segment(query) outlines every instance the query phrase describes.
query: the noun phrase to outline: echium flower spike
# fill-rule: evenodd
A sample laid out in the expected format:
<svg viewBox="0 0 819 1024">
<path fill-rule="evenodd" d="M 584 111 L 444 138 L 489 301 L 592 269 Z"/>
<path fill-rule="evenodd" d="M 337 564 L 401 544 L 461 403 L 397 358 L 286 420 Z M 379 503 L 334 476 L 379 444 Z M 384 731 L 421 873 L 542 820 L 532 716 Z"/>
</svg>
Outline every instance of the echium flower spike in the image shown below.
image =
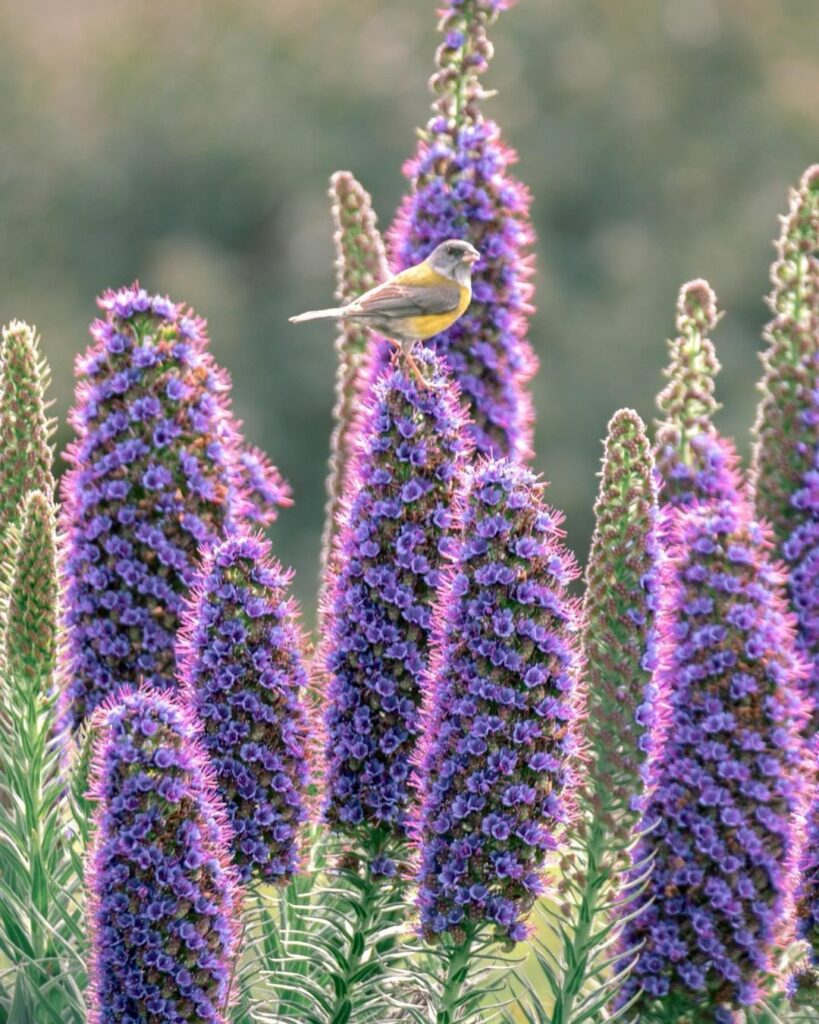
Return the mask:
<svg viewBox="0 0 819 1024">
<path fill-rule="evenodd" d="M 12 321 L 2 332 L 0 347 L 0 564 L 12 553 L 2 539 L 20 510 L 27 493 L 36 489 L 49 497 L 53 497 L 52 450 L 50 439 L 55 426 L 48 415 L 45 395 L 50 382 L 49 370 L 39 351 L 39 341 L 33 328 L 21 321 Z"/>
<path fill-rule="evenodd" d="M 99 734 L 92 771 L 91 797 L 99 801 L 87 867 L 91 947 L 89 1024 L 131 1024 L 136 1021 L 173 1021 L 188 1024 L 227 1024 L 229 997 L 238 944 L 239 884 L 229 860 L 229 840 L 225 819 L 192 718 L 164 693 L 142 690 L 123 693 L 100 708 L 92 720 Z"/>
<path fill-rule="evenodd" d="M 7 579 L 0 616 L 0 670 L 19 678 L 38 679 L 47 690 L 56 665 L 59 586 L 57 574 L 57 545 L 55 511 L 52 498 L 35 489 L 27 495 L 16 523 L 10 528 L 7 539 L 12 552 L 6 573 Z"/>
<path fill-rule="evenodd" d="M 349 469 L 354 458 L 357 414 L 362 395 L 361 388 L 362 369 L 367 358 L 371 334 L 364 326 L 342 321 L 335 346 L 338 359 L 335 387 L 335 402 L 326 488 L 327 494 L 321 556 L 322 590 L 326 587 L 328 565 L 339 525 L 340 508 Z M 379 233 L 370 195 L 350 172 L 338 171 L 331 177 L 329 195 L 331 200 L 336 258 L 336 297 L 340 304 L 345 304 L 385 279 L 389 272 L 384 244 Z M 318 604 L 323 607 L 326 599 L 323 593 Z"/>
<path fill-rule="evenodd" d="M 815 764 L 819 723 L 819 389 L 816 384 L 819 373 L 819 164 L 806 169 L 798 189 L 792 191 L 789 214 L 784 218 L 771 275 L 773 287 L 768 302 L 774 315 L 764 331 L 768 346 L 763 356 L 762 396 L 758 405 L 750 480 L 757 514 L 771 523 L 778 552 L 786 564 L 789 601 L 796 616 L 798 646 L 809 668 L 805 690 L 811 713 L 805 732 L 811 745 Z M 808 830 L 801 869 L 802 881 L 797 910 L 798 936 L 808 943 L 813 970 L 801 971 L 791 984 L 799 993 L 804 987 L 815 995 L 819 957 L 819 802 L 815 788 L 808 812 Z"/>
<path fill-rule="evenodd" d="M 527 935 L 526 914 L 544 887 L 543 867 L 569 818 L 577 742 L 576 726 L 581 706 L 579 608 L 566 589 L 578 573 L 573 557 L 562 544 L 561 516 L 543 503 L 537 478 L 519 464 L 505 460 L 484 462 L 471 473 L 459 513 L 460 539 L 456 563 L 439 595 L 433 659 L 417 785 L 423 801 L 416 832 L 420 847 L 419 898 L 422 931 L 432 940 L 447 933 L 456 944 L 467 941 L 483 928 L 514 943 Z"/>
<path fill-rule="evenodd" d="M 410 798 L 409 761 L 421 729 L 422 676 L 427 666 L 434 600 L 453 534 L 451 508 L 469 452 L 464 419 L 455 388 L 439 360 L 431 351 L 421 350 L 416 357 L 428 384 L 422 387 L 407 368 L 392 365 L 375 385 L 361 428 L 360 448 L 349 480 L 346 511 L 338 548 L 338 564 L 326 613 L 326 638 L 320 659 L 329 677 L 325 730 L 327 772 L 325 817 L 337 828 L 356 839 L 362 829 L 378 828 L 398 840 L 405 835 Z"/>
<path fill-rule="evenodd" d="M 778 258 L 770 270 L 773 288 L 768 301 L 775 316 L 764 332 L 769 346 L 763 356 L 764 372 L 760 386 L 762 396 L 758 407 L 750 481 L 757 515 L 771 524 L 779 553 L 787 565 L 790 602 L 797 617 L 799 646 L 810 665 L 809 694 L 815 708 L 810 733 L 814 733 L 819 723 L 819 582 L 819 358 L 819 164 L 805 171 L 799 189 L 792 192 L 790 210 L 777 245 Z"/>
<path fill-rule="evenodd" d="M 174 684 L 175 670 L 174 641 L 184 600 L 193 581 L 200 546 L 218 541 L 223 532 L 269 517 L 262 507 L 259 491 L 261 479 L 272 484 L 272 468 L 252 450 L 245 452 L 229 404 L 229 379 L 208 354 L 205 322 L 170 300 L 135 286 L 107 293 L 98 301 L 105 316 L 92 324 L 93 345 L 78 362 L 77 400 L 70 419 L 78 436 L 66 454 L 72 468 L 64 479 L 61 521 L 68 539 L 63 571 L 66 586 L 65 623 L 67 630 L 66 687 L 62 696 L 62 723 L 74 731 L 103 699 L 115 689 L 140 682 L 164 688 Z"/>
<path fill-rule="evenodd" d="M 669 381 L 656 400 L 663 418 L 656 421 L 655 459 L 664 484 L 660 501 L 673 507 L 685 506 L 697 500 L 718 499 L 730 491 L 732 484 L 726 469 L 729 454 L 712 421 L 719 406 L 714 397 L 714 380 L 720 369 L 712 342 L 708 336 L 720 318 L 715 294 L 706 281 L 699 279 L 684 284 L 680 291 L 677 304 L 677 337 L 669 341 L 670 363 L 663 373 Z"/>
<path fill-rule="evenodd" d="M 227 812 L 232 838 L 233 859 L 244 882 L 254 877 L 269 882 L 288 881 L 298 866 L 298 828 L 307 816 L 305 794 L 308 782 L 307 717 L 303 702 L 306 679 L 302 653 L 303 639 L 296 621 L 296 609 L 287 594 L 291 577 L 270 557 L 270 544 L 260 536 L 231 536 L 205 554 L 178 642 L 177 653 L 184 685 L 183 696 L 202 724 L 202 744 L 210 760 Z"/>
<path fill-rule="evenodd" d="M 600 489 L 595 509 L 596 523 L 588 562 L 583 610 L 588 710 L 585 733 L 589 754 L 589 782 L 586 787 L 595 823 L 604 829 L 611 847 L 627 845 L 642 798 L 652 784 L 652 772 L 658 748 L 662 746 L 666 699 L 653 682 L 656 665 L 655 618 L 658 605 L 660 547 L 656 481 L 653 459 L 644 424 L 636 412 L 624 408 L 615 414 L 608 426 Z"/>
<path fill-rule="evenodd" d="M 656 786 L 639 826 L 645 833 L 634 855 L 638 864 L 653 856 L 650 880 L 637 902 L 644 908 L 625 928 L 623 950 L 640 950 L 623 994 L 625 1000 L 643 988 L 638 1004 L 629 1010 L 648 1020 L 677 1013 L 694 1024 L 734 1021 L 737 1009 L 756 1003 L 776 946 L 791 936 L 807 772 L 799 735 L 807 712 L 799 690 L 804 667 L 795 649 L 794 622 L 787 610 L 781 570 L 770 559 L 770 531 L 756 522 L 732 464 L 733 494 L 716 501 L 696 503 L 673 518 L 658 621 L 658 685 L 670 695 L 670 722 Z"/>
<path fill-rule="evenodd" d="M 428 343 L 447 359 L 469 406 L 477 452 L 498 457 L 530 457 L 532 438 L 532 402 L 526 386 L 538 366 L 527 336 L 533 289 L 531 282 L 533 231 L 529 216 L 529 195 L 524 186 L 508 173 L 517 156 L 502 142 L 497 124 L 483 117 L 479 108 L 484 94 L 479 83 L 493 52 L 486 31 L 498 12 L 511 5 L 497 0 L 450 0 L 443 9 L 440 27 L 445 37 L 437 53 L 438 70 L 430 82 L 435 98 L 432 117 L 420 138 L 415 156 L 404 167 L 411 186 L 390 231 L 390 247 L 399 266 L 408 267 L 426 257 L 437 244 L 451 237 L 468 239 L 482 254 L 473 276 L 473 300 L 468 312 L 451 327 Z"/>
</svg>

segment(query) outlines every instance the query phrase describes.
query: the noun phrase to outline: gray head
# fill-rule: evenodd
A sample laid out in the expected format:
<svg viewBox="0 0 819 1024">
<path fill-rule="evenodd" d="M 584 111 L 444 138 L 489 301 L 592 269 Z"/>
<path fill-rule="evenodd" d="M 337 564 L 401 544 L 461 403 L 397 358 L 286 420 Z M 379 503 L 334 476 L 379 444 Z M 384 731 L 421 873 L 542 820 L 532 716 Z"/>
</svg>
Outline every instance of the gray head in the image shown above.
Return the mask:
<svg viewBox="0 0 819 1024">
<path fill-rule="evenodd" d="M 434 270 L 444 276 L 454 280 L 463 285 L 467 285 L 470 281 L 472 266 L 480 257 L 478 250 L 467 241 L 456 239 L 450 239 L 438 245 L 426 260 Z"/>
</svg>

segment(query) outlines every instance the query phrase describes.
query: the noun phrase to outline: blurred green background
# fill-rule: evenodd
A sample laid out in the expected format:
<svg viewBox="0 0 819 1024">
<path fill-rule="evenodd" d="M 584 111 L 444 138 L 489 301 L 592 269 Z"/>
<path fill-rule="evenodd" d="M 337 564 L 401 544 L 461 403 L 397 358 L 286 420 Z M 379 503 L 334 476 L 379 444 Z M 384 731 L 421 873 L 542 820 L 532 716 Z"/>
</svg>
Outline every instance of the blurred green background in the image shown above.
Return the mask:
<svg viewBox="0 0 819 1024">
<path fill-rule="evenodd" d="M 96 293 L 134 280 L 191 304 L 209 320 L 215 355 L 234 375 L 235 405 L 250 439 L 268 451 L 294 486 L 296 503 L 272 529 L 278 555 L 297 569 L 297 590 L 312 623 L 334 369 L 331 326 L 290 327 L 287 314 L 330 303 L 334 286 L 326 181 L 336 168 L 351 169 L 371 191 L 385 228 L 405 186 L 399 168 L 414 147 L 414 128 L 428 117 L 427 83 L 437 42 L 435 0 L 26 0 L 0 0 L 0 318 L 26 317 L 38 325 L 53 369 L 56 412 L 63 421 L 72 396 L 73 355 L 85 347 Z M 695 276 L 708 276 L 728 314 L 718 330 L 720 425 L 747 452 L 772 239 L 791 184 L 819 154 L 819 3 L 805 0 L 522 0 L 493 30 L 496 56 L 486 83 L 501 93 L 485 105 L 520 155 L 518 174 L 531 188 L 538 240 L 537 308 L 530 335 L 542 365 L 534 384 L 537 413 L 537 468 L 552 482 L 551 501 L 566 511 L 570 545 L 586 557 L 602 437 L 612 411 L 624 404 L 651 418 L 680 282 Z"/>
</svg>

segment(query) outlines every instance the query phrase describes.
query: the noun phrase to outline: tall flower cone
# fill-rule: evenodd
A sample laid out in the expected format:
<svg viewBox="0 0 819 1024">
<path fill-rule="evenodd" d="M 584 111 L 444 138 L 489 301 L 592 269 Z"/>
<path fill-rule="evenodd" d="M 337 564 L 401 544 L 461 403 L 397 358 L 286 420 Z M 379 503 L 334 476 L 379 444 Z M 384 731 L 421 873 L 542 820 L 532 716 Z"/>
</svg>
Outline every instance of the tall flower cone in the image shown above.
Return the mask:
<svg viewBox="0 0 819 1024">
<path fill-rule="evenodd" d="M 11 550 L 3 538 L 21 510 L 26 494 L 37 489 L 50 498 L 54 492 L 52 469 L 53 454 L 50 439 L 55 425 L 47 415 L 46 392 L 50 382 L 49 370 L 39 351 L 39 342 L 34 328 L 21 321 L 12 321 L 2 332 L 0 344 L 0 565 L 10 556 Z"/>
<path fill-rule="evenodd" d="M 542 486 L 528 469 L 505 459 L 480 463 L 469 475 L 458 517 L 460 536 L 455 562 L 436 607 L 435 650 L 425 711 L 425 736 L 417 757 L 417 788 L 422 800 L 415 831 L 420 849 L 418 902 L 423 935 L 440 943 L 448 968 L 437 1021 L 454 1021 L 463 995 L 469 995 L 470 955 L 486 936 L 514 944 L 528 935 L 526 915 L 545 886 L 544 867 L 570 817 L 578 749 L 578 721 L 582 706 L 578 606 L 566 589 L 578 572 L 573 558 L 562 544 L 561 516 L 542 502 Z"/>
<path fill-rule="evenodd" d="M 226 1024 L 238 946 L 239 890 L 229 858 L 229 839 L 224 816 L 193 720 L 166 695 L 155 691 L 129 691 L 101 707 L 93 720 L 99 731 L 90 794 L 98 802 L 95 835 L 87 860 L 88 911 L 91 945 L 89 1024 L 129 1024 L 133 1022 L 184 1021 L 193 1024 Z"/>
<path fill-rule="evenodd" d="M 579 816 L 566 844 L 561 870 L 561 885 L 566 895 L 559 929 L 552 914 L 546 920 L 556 933 L 562 949 L 554 954 L 552 994 L 554 1018 L 569 1022 L 591 980 L 613 996 L 623 978 L 609 969 L 610 947 L 616 932 L 617 909 L 626 872 L 635 869 L 629 856 L 641 810 L 655 780 L 658 757 L 663 747 L 668 701 L 656 679 L 656 614 L 658 605 L 661 546 L 654 461 L 643 421 L 633 410 L 620 409 L 608 424 L 599 492 L 595 508 L 596 522 L 588 561 L 583 612 L 583 636 L 588 712 L 583 733 L 586 750 L 584 784 L 578 789 Z"/>
<path fill-rule="evenodd" d="M 806 169 L 798 188 L 792 191 L 789 213 L 783 220 L 771 277 L 773 287 L 768 300 L 773 316 L 764 333 L 768 346 L 764 354 L 750 478 L 756 513 L 772 525 L 776 549 L 787 570 L 788 597 L 797 619 L 797 644 L 810 670 L 804 686 L 811 713 L 805 732 L 814 760 L 814 790 L 808 817 L 808 832 L 802 869 L 803 885 L 798 908 L 798 933 L 809 944 L 814 969 L 819 966 L 819 806 L 815 775 L 819 745 L 819 509 L 819 273 L 819 164 Z M 806 974 L 798 984 L 807 988 L 810 978 Z M 815 991 L 819 986 L 815 975 L 809 986 Z"/>
<path fill-rule="evenodd" d="M 57 623 L 59 588 L 57 574 L 57 548 L 55 511 L 51 497 L 36 489 L 27 495 L 15 524 L 9 528 L 8 541 L 13 553 L 7 567 L 7 581 L 0 618 L 0 672 L 7 672 L 13 676 L 38 679 L 47 690 L 56 665 L 57 645 Z"/>
<path fill-rule="evenodd" d="M 78 436 L 66 452 L 71 467 L 63 482 L 61 522 L 68 540 L 63 568 L 66 589 L 65 618 L 67 645 L 62 711 L 63 725 L 75 731 L 105 696 L 126 685 L 172 686 L 176 675 L 174 641 L 183 605 L 194 579 L 200 546 L 217 542 L 223 533 L 272 517 L 263 496 L 283 497 L 281 481 L 260 453 L 245 450 L 229 405 L 229 377 L 212 361 L 204 322 L 173 302 L 135 286 L 107 293 L 98 301 L 105 316 L 92 324 L 93 344 L 76 365 L 80 379 L 71 421 Z"/>
<path fill-rule="evenodd" d="M 627 844 L 644 794 L 651 784 L 652 761 L 662 744 L 666 695 L 659 693 L 653 681 L 656 664 L 655 621 L 659 598 L 659 518 L 654 464 L 644 425 L 636 412 L 624 408 L 614 415 L 608 428 L 599 494 L 595 509 L 596 523 L 588 563 L 584 604 L 584 645 L 589 708 L 585 732 L 588 747 L 594 823 L 603 829 L 613 847 Z"/>
<path fill-rule="evenodd" d="M 327 601 L 328 567 L 338 529 L 342 498 L 355 453 L 356 421 L 361 398 L 362 372 L 367 359 L 371 333 L 361 325 L 346 321 L 341 323 L 335 346 L 338 359 L 335 388 L 335 401 L 326 487 L 327 495 L 321 553 L 321 590 L 318 608 L 323 609 Z M 329 193 L 331 201 L 336 255 L 336 299 L 343 305 L 385 279 L 389 273 L 384 245 L 377 227 L 377 221 L 369 194 L 350 172 L 338 171 L 331 177 Z"/>
<path fill-rule="evenodd" d="M 457 380 L 473 421 L 471 429 L 478 453 L 496 456 L 527 457 L 531 454 L 533 409 L 526 385 L 538 366 L 527 336 L 533 289 L 531 285 L 533 230 L 529 219 L 529 193 L 507 170 L 517 157 L 501 140 L 498 124 L 483 117 L 480 106 L 486 95 L 480 81 L 494 51 L 486 33 L 500 11 L 512 5 L 506 0 L 448 0 L 442 11 L 440 26 L 444 38 L 436 53 L 437 70 L 429 83 L 435 97 L 432 116 L 420 139 L 415 155 L 404 167 L 411 188 L 400 208 L 388 239 L 397 264 L 405 268 L 425 258 L 437 244 L 451 237 L 464 238 L 476 246 L 482 255 L 473 275 L 473 301 L 468 311 L 453 326 L 427 343 L 447 360 Z"/>
<path fill-rule="evenodd" d="M 740 1009 L 757 1003 L 778 946 L 792 936 L 794 899 L 802 834 L 806 767 L 800 736 L 807 711 L 799 689 L 804 669 L 796 651 L 793 618 L 787 613 L 782 573 L 770 559 L 770 532 L 753 519 L 751 504 L 740 486 L 733 455 L 718 485 L 723 499 L 696 503 L 673 517 L 658 624 L 658 685 L 670 694 L 670 723 L 655 788 L 642 818 L 637 860 L 654 857 L 647 890 L 637 898 L 642 910 L 626 927 L 623 951 L 638 950 L 635 968 L 624 989 L 623 1000 L 643 992 L 629 1012 L 647 1021 L 683 1018 L 693 1024 L 737 1021 Z"/>
<path fill-rule="evenodd" d="M 326 717 L 326 817 L 335 829 L 368 843 L 375 832 L 389 840 L 405 837 L 410 802 L 409 761 L 421 731 L 422 678 L 427 666 L 434 602 L 453 532 L 451 509 L 469 448 L 456 390 L 432 351 L 421 351 L 417 359 L 430 386 L 422 387 L 404 367 L 390 366 L 371 392 L 349 489 L 335 575 L 326 614 L 326 634 L 321 660 L 329 678 Z"/>
<path fill-rule="evenodd" d="M 669 341 L 669 364 L 664 373 L 669 382 L 658 396 L 657 404 L 663 418 L 656 420 L 655 460 L 663 482 L 660 501 L 674 508 L 687 506 L 698 500 L 720 499 L 725 494 L 719 489 L 726 479 L 723 473 L 729 454 L 712 421 L 719 406 L 714 397 L 714 380 L 720 369 L 712 342 L 708 336 L 720 318 L 715 294 L 706 280 L 696 279 L 682 286 L 677 303 L 677 337 Z"/>
<path fill-rule="evenodd" d="M 307 718 L 304 701 L 307 677 L 303 664 L 303 640 L 296 619 L 296 609 L 287 594 L 291 577 L 271 558 L 269 542 L 256 535 L 229 537 L 205 555 L 177 643 L 184 698 L 202 724 L 201 742 L 208 756 L 227 811 L 233 859 L 244 882 L 254 877 L 269 882 L 286 882 L 298 867 L 298 829 L 307 816 L 305 796 L 308 781 Z"/>
</svg>

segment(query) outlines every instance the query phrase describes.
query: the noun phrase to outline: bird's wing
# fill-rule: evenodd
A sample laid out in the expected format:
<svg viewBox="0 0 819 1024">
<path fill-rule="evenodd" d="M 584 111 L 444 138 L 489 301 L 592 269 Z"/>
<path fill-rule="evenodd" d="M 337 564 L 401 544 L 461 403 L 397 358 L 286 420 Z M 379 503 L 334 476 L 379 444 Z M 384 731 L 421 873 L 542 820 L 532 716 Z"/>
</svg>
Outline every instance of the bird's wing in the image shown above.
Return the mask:
<svg viewBox="0 0 819 1024">
<path fill-rule="evenodd" d="M 457 308 L 461 297 L 460 289 L 457 283 L 428 270 L 423 276 L 411 273 L 418 268 L 412 268 L 365 293 L 345 307 L 345 314 L 363 318 L 370 317 L 402 318 L 428 314 L 438 314 L 452 311 Z"/>
</svg>

